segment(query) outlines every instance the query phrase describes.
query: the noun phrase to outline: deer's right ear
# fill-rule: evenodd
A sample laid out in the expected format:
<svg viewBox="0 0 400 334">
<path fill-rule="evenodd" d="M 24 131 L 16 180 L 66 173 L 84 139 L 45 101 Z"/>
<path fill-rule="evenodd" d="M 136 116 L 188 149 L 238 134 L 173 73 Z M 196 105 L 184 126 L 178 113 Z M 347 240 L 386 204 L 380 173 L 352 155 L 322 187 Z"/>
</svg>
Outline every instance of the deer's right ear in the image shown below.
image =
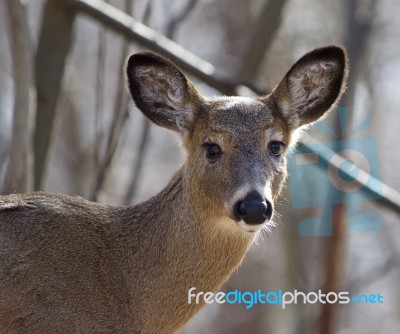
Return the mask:
<svg viewBox="0 0 400 334">
<path fill-rule="evenodd" d="M 201 102 L 201 97 L 194 85 L 176 66 L 169 61 L 155 54 L 146 52 L 134 54 L 129 58 L 127 66 L 127 75 L 130 92 L 138 108 L 151 120 L 158 125 L 173 130 L 182 134 L 188 132 Z"/>
</svg>

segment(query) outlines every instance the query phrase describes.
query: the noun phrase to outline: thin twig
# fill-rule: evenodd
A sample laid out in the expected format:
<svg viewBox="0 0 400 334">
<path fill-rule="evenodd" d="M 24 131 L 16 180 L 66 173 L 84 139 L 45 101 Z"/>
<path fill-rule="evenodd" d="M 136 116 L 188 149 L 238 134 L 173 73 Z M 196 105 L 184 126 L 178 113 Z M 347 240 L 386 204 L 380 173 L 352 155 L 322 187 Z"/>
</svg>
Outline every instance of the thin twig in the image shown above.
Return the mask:
<svg viewBox="0 0 400 334">
<path fill-rule="evenodd" d="M 68 53 L 72 44 L 73 28 L 76 12 L 72 7 L 58 1 L 51 0 L 47 0 L 44 6 L 43 16 L 41 28 L 35 60 L 35 83 L 37 91 L 36 118 L 36 125 L 34 133 L 34 160 L 35 164 L 34 173 L 34 189 L 38 191 L 42 187 L 49 148 L 51 144 L 51 140 L 55 116 L 56 116 L 58 95 L 60 91 L 62 78 Z"/>
<path fill-rule="evenodd" d="M 151 123 L 149 119 L 145 117 L 143 120 L 142 131 L 139 146 L 131 179 L 126 193 L 124 199 L 124 204 L 127 205 L 131 204 L 133 201 L 137 192 L 138 188 L 139 179 L 141 174 L 144 158 L 147 145 L 150 133 Z M 147 25 L 149 23 L 152 11 L 153 0 L 148 0 L 143 16 L 143 22 Z"/>
<path fill-rule="evenodd" d="M 120 139 L 125 123 L 129 116 L 127 108 L 128 104 L 128 95 L 125 88 L 125 79 L 119 78 L 117 90 L 113 118 L 107 141 L 106 150 L 104 157 L 100 164 L 98 166 L 98 171 L 96 180 L 92 195 L 93 198 L 97 198 L 99 193 L 103 187 L 104 183 L 106 179 Z M 129 41 L 125 38 L 119 63 L 119 68 L 123 68 L 129 51 Z M 132 13 L 134 0 L 126 0 L 125 5 L 125 13 Z"/>
<path fill-rule="evenodd" d="M 177 30 L 179 26 L 190 14 L 195 8 L 195 7 L 198 3 L 198 0 L 188 0 L 185 4 L 181 11 L 172 16 L 171 17 L 168 22 L 166 26 L 166 30 L 165 35 L 172 40 L 173 40 Z"/>
<path fill-rule="evenodd" d="M 246 46 L 242 58 L 242 65 L 239 69 L 237 75 L 237 82 L 246 85 L 254 81 L 254 79 L 261 62 L 272 43 L 277 32 L 281 24 L 282 14 L 287 0 L 267 0 L 264 5 L 253 26 L 249 37 L 249 41 Z"/>
<path fill-rule="evenodd" d="M 104 179 L 104 160 L 108 157 L 102 158 L 102 140 L 104 135 L 103 126 L 104 128 L 103 119 L 103 102 L 105 75 L 105 61 L 106 35 L 107 29 L 100 25 L 98 32 L 98 40 L 97 63 L 95 77 L 95 99 L 96 103 L 95 110 L 95 130 L 94 128 L 95 143 L 93 152 L 96 171 L 96 177 L 94 186 L 90 196 L 90 200 L 97 200 L 99 191 Z M 106 156 L 108 152 L 106 148 Z"/>
<path fill-rule="evenodd" d="M 127 205 L 131 204 L 134 200 L 137 193 L 140 178 L 144 160 L 147 146 L 148 146 L 148 141 L 150 133 L 151 123 L 147 118 L 143 118 L 143 123 L 142 130 L 138 152 L 133 170 L 133 175 L 124 200 L 124 204 Z"/>
<path fill-rule="evenodd" d="M 97 63 L 95 77 L 95 99 L 96 103 L 95 110 L 95 141 L 94 154 L 96 169 L 100 164 L 100 159 L 102 146 L 101 144 L 103 129 L 102 118 L 103 120 L 103 99 L 104 93 L 105 71 L 105 61 L 106 35 L 107 30 L 101 25 L 98 32 L 98 40 Z"/>
</svg>

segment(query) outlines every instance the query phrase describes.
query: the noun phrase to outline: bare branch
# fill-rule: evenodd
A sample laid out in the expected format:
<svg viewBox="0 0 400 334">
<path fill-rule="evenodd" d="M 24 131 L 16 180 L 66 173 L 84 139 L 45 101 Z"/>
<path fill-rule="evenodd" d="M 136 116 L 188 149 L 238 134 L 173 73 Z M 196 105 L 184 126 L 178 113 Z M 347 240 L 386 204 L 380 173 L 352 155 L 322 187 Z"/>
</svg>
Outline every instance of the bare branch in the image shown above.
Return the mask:
<svg viewBox="0 0 400 334">
<path fill-rule="evenodd" d="M 373 22 L 373 18 L 376 11 L 377 0 L 364 1 L 358 0 L 350 0 L 348 3 L 348 30 L 350 33 L 346 36 L 345 44 L 351 63 L 351 71 L 349 74 L 348 85 L 349 89 L 343 99 L 342 103 L 351 111 L 353 110 L 356 88 L 356 83 L 359 79 L 360 75 L 360 71 L 368 45 L 368 37 L 369 37 Z M 347 116 L 347 123 L 351 125 L 353 122 L 353 113 L 349 112 Z M 353 128 L 349 126 L 347 128 L 350 132 Z"/>
<path fill-rule="evenodd" d="M 95 142 L 94 155 L 95 165 L 97 169 L 100 164 L 101 157 L 101 153 L 102 144 L 101 146 L 103 127 L 102 123 L 103 113 L 103 100 L 104 92 L 105 70 L 105 59 L 106 37 L 106 30 L 101 26 L 98 32 L 98 41 L 97 60 L 95 78 Z"/>
<path fill-rule="evenodd" d="M 72 43 L 72 31 L 75 13 L 70 7 L 65 6 L 60 2 L 48 0 L 45 6 L 35 65 L 37 96 L 37 105 L 36 126 L 34 140 L 35 175 L 34 186 L 35 190 L 40 189 L 44 173 L 56 109 L 57 99 L 59 94 L 66 58 Z"/>
<path fill-rule="evenodd" d="M 264 6 L 256 20 L 250 34 L 249 41 L 244 51 L 242 65 L 237 74 L 237 82 L 243 84 L 247 84 L 252 82 L 263 58 L 266 52 L 272 43 L 281 23 L 283 10 L 286 2 L 286 0 L 267 0 Z"/>
<path fill-rule="evenodd" d="M 118 86 L 116 96 L 113 118 L 112 123 L 108 137 L 107 142 L 106 150 L 104 158 L 100 164 L 98 164 L 98 170 L 94 190 L 93 188 L 91 198 L 96 199 L 103 186 L 107 176 L 111 163 L 116 151 L 120 137 L 121 137 L 123 128 L 128 116 L 127 106 L 129 101 L 127 92 L 125 88 L 125 80 L 121 77 L 118 81 Z M 121 57 L 119 63 L 119 68 L 123 68 L 129 51 L 129 42 L 126 38 L 121 53 Z M 132 0 L 126 0 L 125 5 L 125 13 L 132 13 L 134 1 Z"/>
<path fill-rule="evenodd" d="M 32 106 L 30 102 L 30 93 L 32 81 L 32 51 L 29 38 L 30 34 L 28 25 L 25 5 L 19 0 L 7 0 L 7 6 L 9 19 L 10 35 L 10 40 L 12 55 L 14 82 L 14 105 L 13 130 L 9 162 L 3 191 L 6 193 L 17 192 L 25 192 L 30 189 L 32 166 L 30 140 L 31 136 Z"/>
<path fill-rule="evenodd" d="M 103 103 L 105 75 L 105 58 L 106 36 L 106 29 L 100 25 L 98 33 L 98 41 L 97 60 L 95 78 L 95 117 L 94 150 L 93 150 L 96 173 L 95 185 L 89 199 L 95 202 L 98 198 L 98 193 L 102 184 L 103 184 L 105 176 L 105 163 L 106 157 L 102 158 L 102 150 L 103 126 L 102 122 L 103 114 Z M 106 148 L 106 154 L 108 154 L 108 148 Z"/>
<path fill-rule="evenodd" d="M 198 0 L 188 0 L 185 4 L 182 10 L 171 17 L 167 23 L 165 35 L 170 39 L 173 40 L 178 27 L 190 14 L 195 8 L 198 2 Z"/>
<path fill-rule="evenodd" d="M 67 4 L 96 19 L 111 29 L 117 31 L 128 38 L 136 41 L 146 47 L 167 57 L 173 61 L 184 70 L 189 72 L 210 86 L 222 92 L 227 95 L 234 95 L 236 86 L 231 79 L 218 72 L 214 66 L 188 51 L 178 44 L 168 39 L 159 33 L 139 22 L 127 14 L 100 0 L 57 0 L 56 2 Z"/>
<path fill-rule="evenodd" d="M 137 193 L 138 186 L 141 174 L 144 158 L 145 155 L 151 128 L 151 123 L 148 118 L 144 118 L 143 123 L 143 127 L 137 156 L 135 161 L 135 165 L 133 169 L 133 173 L 132 178 L 130 182 L 130 185 L 124 199 L 124 204 L 127 205 L 131 204 L 134 200 L 135 196 Z"/>
<path fill-rule="evenodd" d="M 151 123 L 149 119 L 145 117 L 143 120 L 142 131 L 138 151 L 136 158 L 134 167 L 132 171 L 132 177 L 127 190 L 126 194 L 124 198 L 124 204 L 127 205 L 131 204 L 133 202 L 138 189 L 139 181 L 141 174 L 147 146 L 149 138 L 150 133 Z M 148 24 L 150 19 L 153 8 L 153 0 L 149 0 L 146 6 L 143 17 L 143 23 Z"/>
</svg>

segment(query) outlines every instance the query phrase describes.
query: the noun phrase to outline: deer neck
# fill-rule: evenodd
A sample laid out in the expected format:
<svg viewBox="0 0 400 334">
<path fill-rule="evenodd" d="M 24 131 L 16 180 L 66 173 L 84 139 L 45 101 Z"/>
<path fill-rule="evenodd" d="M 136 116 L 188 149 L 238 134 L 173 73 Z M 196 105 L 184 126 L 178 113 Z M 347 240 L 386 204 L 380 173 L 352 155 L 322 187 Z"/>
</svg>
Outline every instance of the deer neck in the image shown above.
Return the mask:
<svg viewBox="0 0 400 334">
<path fill-rule="evenodd" d="M 200 269 L 208 271 L 213 267 L 224 276 L 228 274 L 239 265 L 245 253 L 256 235 L 241 230 L 236 226 L 228 225 L 236 223 L 225 218 L 215 217 L 207 212 L 207 208 L 198 208 L 194 206 L 200 201 L 190 190 L 189 183 L 186 179 L 183 166 L 174 176 L 166 187 L 158 194 L 149 200 L 131 208 L 133 218 L 130 225 L 133 229 L 132 233 L 146 234 L 146 241 L 147 254 L 153 254 L 155 260 L 160 262 L 162 257 L 167 261 L 173 261 L 179 265 L 180 270 L 184 271 L 186 269 L 193 274 L 196 266 Z M 165 255 L 160 257 L 160 253 Z M 149 238 L 152 242 L 148 242 Z"/>
<path fill-rule="evenodd" d="M 160 307 L 164 307 L 168 299 L 168 306 L 186 313 L 182 314 L 182 319 L 191 316 L 201 305 L 188 305 L 187 298 L 188 289 L 195 286 L 198 291 L 217 291 L 234 269 L 238 267 L 255 236 L 240 230 L 235 226 L 228 228 L 220 228 L 226 223 L 234 224 L 233 220 L 225 222 L 200 213 L 194 206 L 198 201 L 188 189 L 182 168 L 175 175 L 165 189 L 153 198 L 130 209 L 131 220 L 130 224 L 131 232 L 135 236 L 131 245 L 135 281 L 146 284 L 147 297 L 143 304 L 153 303 L 147 307 L 154 307 L 158 297 L 169 295 L 158 302 Z"/>
</svg>

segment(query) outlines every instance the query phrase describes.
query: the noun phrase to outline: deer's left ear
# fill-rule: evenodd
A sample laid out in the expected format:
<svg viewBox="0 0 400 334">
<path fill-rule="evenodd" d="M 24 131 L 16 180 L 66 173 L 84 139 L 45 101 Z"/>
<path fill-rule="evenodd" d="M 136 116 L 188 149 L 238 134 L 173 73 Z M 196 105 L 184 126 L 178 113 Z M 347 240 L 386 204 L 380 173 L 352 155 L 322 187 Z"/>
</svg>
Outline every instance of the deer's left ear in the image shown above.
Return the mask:
<svg viewBox="0 0 400 334">
<path fill-rule="evenodd" d="M 317 49 L 307 54 L 297 61 L 288 72 L 283 79 L 273 91 L 272 96 L 280 112 L 290 128 L 294 129 L 301 126 L 314 122 L 328 111 L 334 107 L 344 91 L 348 73 L 348 63 L 346 53 L 343 48 L 335 46 L 329 46 L 323 48 Z"/>
<path fill-rule="evenodd" d="M 130 91 L 134 101 L 143 114 L 158 125 L 175 131 L 182 134 L 187 133 L 193 123 L 202 101 L 202 97 L 193 84 L 172 62 L 158 55 L 148 52 L 134 54 L 129 58 L 127 66 L 127 77 Z"/>
</svg>

